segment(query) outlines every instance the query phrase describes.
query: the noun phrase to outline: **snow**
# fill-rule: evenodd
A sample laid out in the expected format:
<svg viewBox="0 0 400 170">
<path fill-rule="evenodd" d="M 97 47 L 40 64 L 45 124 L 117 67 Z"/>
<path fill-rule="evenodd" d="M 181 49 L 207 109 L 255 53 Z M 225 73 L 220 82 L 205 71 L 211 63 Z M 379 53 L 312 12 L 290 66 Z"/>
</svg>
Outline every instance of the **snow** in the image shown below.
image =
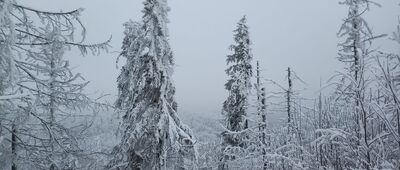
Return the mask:
<svg viewBox="0 0 400 170">
<path fill-rule="evenodd" d="M 368 25 L 366 15 L 377 4 L 367 0 L 344 0 L 340 3 L 349 9 L 339 30 L 338 59 L 344 66 L 329 82 L 332 88 L 310 99 L 303 96 L 297 82 L 305 84 L 290 66 L 286 73 L 288 86 L 282 85 L 261 75 L 257 64 L 257 77 L 253 75 L 253 65 L 252 44 L 246 16 L 242 17 L 233 32 L 233 44 L 229 46 L 230 53 L 226 56 L 227 67 L 225 71 L 228 79 L 224 87 L 228 94 L 221 113 L 206 113 L 201 117 L 193 113 L 182 114 L 175 99 L 176 88 L 173 82 L 175 63 L 168 30 L 170 9 L 167 0 L 144 0 L 142 21 L 129 21 L 124 24 L 125 29 L 120 56 L 126 60 L 117 79 L 118 87 L 117 99 L 113 106 L 93 99 L 83 92 L 89 83 L 81 73 L 75 73 L 64 54 L 72 48 L 80 50 L 81 54 L 108 52 L 110 39 L 102 43 L 86 44 L 75 39 L 85 40 L 86 31 L 83 21 L 83 8 L 64 12 L 44 11 L 17 4 L 18 0 L 0 0 L 0 167 L 10 167 L 15 165 L 20 169 L 139 169 L 155 169 L 159 170 L 180 169 L 380 169 L 399 169 L 400 165 L 400 59 L 399 54 L 380 51 L 373 48 L 377 38 L 384 38 L 386 34 L 374 35 L 372 27 Z M 389 40 L 400 44 L 400 25 Z M 254 77 L 260 82 L 253 86 Z M 276 92 L 269 86 L 278 86 Z M 80 35 L 74 30 L 81 30 Z"/>
</svg>

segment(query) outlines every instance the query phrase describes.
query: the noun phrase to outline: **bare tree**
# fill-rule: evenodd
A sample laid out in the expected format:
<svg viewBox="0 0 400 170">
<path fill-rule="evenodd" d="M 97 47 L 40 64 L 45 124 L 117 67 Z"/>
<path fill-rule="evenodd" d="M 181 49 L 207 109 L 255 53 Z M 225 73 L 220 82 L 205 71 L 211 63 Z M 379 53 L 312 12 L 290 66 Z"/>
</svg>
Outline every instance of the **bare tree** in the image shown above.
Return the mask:
<svg viewBox="0 0 400 170">
<path fill-rule="evenodd" d="M 18 154 L 25 151 L 31 153 L 36 153 L 40 152 L 42 148 L 31 145 L 26 140 L 31 139 L 43 141 L 45 139 L 35 135 L 36 128 L 26 126 L 28 122 L 35 121 L 48 131 L 51 137 L 51 141 L 55 142 L 55 137 L 50 134 L 54 132 L 69 131 L 63 127 L 58 127 L 56 116 L 57 109 L 62 110 L 58 105 L 55 91 L 61 91 L 69 87 L 76 91 L 69 91 L 72 93 L 79 92 L 83 86 L 68 87 L 58 86 L 55 84 L 70 83 L 79 77 L 68 79 L 57 80 L 55 77 L 67 77 L 72 74 L 65 70 L 56 70 L 56 65 L 53 64 L 54 68 L 51 68 L 51 60 L 45 60 L 50 58 L 39 57 L 43 50 L 51 46 L 63 49 L 72 47 L 76 47 L 80 50 L 82 54 L 86 54 L 90 51 L 97 54 L 102 50 L 106 50 L 108 46 L 108 41 L 98 44 L 84 44 L 86 30 L 79 18 L 83 9 L 79 9 L 67 12 L 53 12 L 38 10 L 19 4 L 14 0 L 0 0 L 1 15 L 0 24 L 0 30 L 1 65 L 6 67 L 1 67 L 0 77 L 2 78 L 0 95 L 2 109 L 0 125 L 6 131 L 1 131 L 3 136 L 7 132 L 12 135 L 4 141 L 10 141 L 12 158 L 12 169 L 16 169 L 18 161 L 26 161 Z M 43 96 L 50 96 L 47 104 L 50 108 L 48 117 L 54 117 L 47 119 L 43 119 L 43 112 L 36 112 L 39 107 L 45 105 Z M 43 72 L 45 66 L 42 67 L 36 63 L 47 63 L 49 73 L 50 74 L 37 76 L 33 71 Z M 75 39 L 77 30 L 80 30 L 81 40 L 77 42 Z M 50 35 L 49 30 L 57 32 L 57 39 Z M 53 56 L 61 56 L 52 52 L 48 52 L 46 57 Z M 56 79 L 48 81 L 44 80 L 43 77 L 48 76 Z M 42 91 L 44 87 L 49 87 L 47 92 Z M 49 127 L 57 127 L 58 131 Z M 43 162 L 30 162 L 39 164 Z M 55 81 L 63 81 L 67 81 L 60 83 Z M 64 69 L 69 67 L 65 65 Z M 65 139 L 65 136 L 59 138 Z M 59 87 L 63 89 L 55 89 Z"/>
</svg>

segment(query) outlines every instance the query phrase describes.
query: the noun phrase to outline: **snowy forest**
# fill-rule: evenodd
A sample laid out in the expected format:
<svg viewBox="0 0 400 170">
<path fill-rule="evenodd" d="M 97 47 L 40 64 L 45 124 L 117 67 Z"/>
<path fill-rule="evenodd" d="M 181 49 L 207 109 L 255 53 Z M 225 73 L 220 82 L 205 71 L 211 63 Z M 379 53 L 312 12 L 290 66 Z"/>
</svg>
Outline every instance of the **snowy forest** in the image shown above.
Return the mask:
<svg viewBox="0 0 400 170">
<path fill-rule="evenodd" d="M 215 65 L 196 64 L 201 66 L 192 69 L 179 60 L 182 55 L 180 45 L 188 45 L 193 42 L 174 43 L 180 38 L 197 34 L 208 29 L 174 31 L 170 23 L 181 22 L 170 15 L 178 1 L 156 0 L 129 0 L 139 2 L 135 12 L 138 16 L 116 16 L 117 12 L 101 11 L 114 20 L 124 17 L 129 18 L 119 25 L 108 24 L 106 17 L 88 21 L 85 17 L 89 12 L 82 7 L 61 9 L 53 4 L 37 3 L 20 0 L 0 0 L 0 170 L 265 170 L 400 170 L 400 13 L 393 14 L 394 18 L 378 18 L 380 24 L 369 22 L 370 12 L 394 8 L 400 12 L 400 1 L 392 0 L 339 0 L 334 2 L 335 8 L 341 8 L 336 31 L 332 31 L 334 55 L 326 54 L 330 59 L 328 64 L 311 71 L 316 75 L 310 83 L 304 71 L 297 71 L 298 65 L 311 68 L 319 62 L 306 60 L 305 55 L 293 57 L 303 58 L 304 62 L 287 63 L 278 56 L 256 56 L 258 48 L 267 48 L 265 44 L 257 44 L 252 40 L 261 37 L 251 31 L 258 25 L 252 22 L 252 16 L 242 12 L 224 31 L 230 36 L 222 49 L 225 55 L 211 57 L 212 61 L 221 60 L 224 65 L 215 71 L 223 74 L 212 73 L 206 78 L 190 72 L 197 70 L 204 72 Z M 189 74 L 192 79 L 183 79 L 184 83 L 199 80 L 216 87 L 221 93 L 206 93 L 202 91 L 184 95 L 188 91 L 197 91 L 206 85 L 198 84 L 195 88 L 175 84 L 175 72 Z M 191 99 L 199 98 L 201 92 L 208 96 L 201 100 L 214 102 L 218 109 L 202 114 L 207 108 L 195 113 L 182 109 Z M 86 72 L 76 68 L 85 61 L 91 63 L 90 70 L 96 72 L 93 80 L 99 79 L 116 84 L 111 93 L 100 92 L 100 85 L 91 85 L 92 79 L 85 76 Z M 112 32 L 96 36 L 96 28 L 89 27 L 94 21 L 105 30 L 117 27 L 122 37 L 115 38 Z M 284 34 L 303 34 L 300 28 L 324 30 L 324 23 L 317 24 L 320 28 L 300 24 Z M 95 67 L 97 60 L 107 54 L 111 67 Z M 273 46 L 284 46 L 282 55 L 289 51 L 300 54 L 284 40 Z M 273 70 L 263 66 L 274 61 L 286 65 L 283 70 Z M 194 44 L 195 48 L 190 53 L 216 50 Z M 375 31 L 378 26 L 395 25 L 389 32 Z M 323 69 L 329 69 L 331 61 L 338 62 L 333 71 L 326 75 Z M 208 44 L 219 40 L 218 34 L 211 34 L 213 38 L 199 43 Z M 301 39 L 300 47 L 313 46 L 308 39 Z M 269 26 L 284 30 L 272 21 L 265 21 Z M 193 17 L 190 9 L 185 11 L 188 18 Z M 200 24 L 213 29 L 219 25 Z M 115 77 L 101 72 L 116 72 Z M 217 9 L 221 16 L 227 9 Z M 324 55 L 324 48 L 319 48 L 319 55 Z M 324 38 L 313 44 L 324 43 Z M 297 6 L 302 2 L 289 2 Z M 224 84 L 214 83 L 215 78 Z M 90 36 L 103 37 L 93 40 Z M 257 1 L 239 3 L 253 3 L 257 6 Z M 254 11 L 258 14 L 269 11 Z M 264 37 L 266 42 L 273 37 Z M 224 100 L 215 103 L 215 98 Z M 199 104 L 198 99 L 190 104 Z M 199 23 L 205 21 L 192 19 Z M 277 24 L 280 16 L 276 15 Z"/>
</svg>

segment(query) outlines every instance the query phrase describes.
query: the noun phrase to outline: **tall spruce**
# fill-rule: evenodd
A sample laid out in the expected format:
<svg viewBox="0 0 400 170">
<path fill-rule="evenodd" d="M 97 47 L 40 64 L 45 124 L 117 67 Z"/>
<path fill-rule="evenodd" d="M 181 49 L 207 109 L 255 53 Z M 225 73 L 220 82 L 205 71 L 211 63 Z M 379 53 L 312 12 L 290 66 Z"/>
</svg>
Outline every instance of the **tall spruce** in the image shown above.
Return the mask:
<svg viewBox="0 0 400 170">
<path fill-rule="evenodd" d="M 248 112 L 249 102 L 249 94 L 251 90 L 252 67 L 251 63 L 253 59 L 250 46 L 251 44 L 246 16 L 245 16 L 237 23 L 237 29 L 234 30 L 234 38 L 235 44 L 230 46 L 231 54 L 227 56 L 227 65 L 229 66 L 226 72 L 229 77 L 225 87 L 229 94 L 227 99 L 223 104 L 222 114 L 225 116 L 224 121 L 226 130 L 223 134 L 223 141 L 222 145 L 223 149 L 223 158 L 221 158 L 221 163 L 220 168 L 225 169 L 228 167 L 224 162 L 230 159 L 235 159 L 234 153 L 231 152 L 237 148 L 241 148 L 245 147 L 246 131 L 248 127 L 248 121 L 246 118 Z"/>
<path fill-rule="evenodd" d="M 123 67 L 117 81 L 119 93 L 116 105 L 119 109 L 126 111 L 123 117 L 121 143 L 114 149 L 114 157 L 108 165 L 108 169 L 154 169 L 158 170 L 167 169 L 191 169 L 195 167 L 196 156 L 194 148 L 194 138 L 190 129 L 180 121 L 177 112 L 178 107 L 174 97 L 176 91 L 171 78 L 173 71 L 174 64 L 173 55 L 168 41 L 167 18 L 167 14 L 170 10 L 166 0 L 147 0 L 144 2 L 143 19 L 143 24 L 136 23 L 132 21 L 125 23 L 125 37 L 123 41 L 121 56 L 127 59 L 126 63 Z"/>
</svg>

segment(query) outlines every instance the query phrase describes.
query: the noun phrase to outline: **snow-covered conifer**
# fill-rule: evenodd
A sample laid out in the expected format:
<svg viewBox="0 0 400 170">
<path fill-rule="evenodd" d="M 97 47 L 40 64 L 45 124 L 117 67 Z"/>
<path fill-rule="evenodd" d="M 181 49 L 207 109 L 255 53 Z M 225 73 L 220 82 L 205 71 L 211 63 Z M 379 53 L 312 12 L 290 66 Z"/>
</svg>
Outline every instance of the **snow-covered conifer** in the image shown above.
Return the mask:
<svg viewBox="0 0 400 170">
<path fill-rule="evenodd" d="M 120 144 L 115 148 L 113 160 L 109 163 L 108 168 L 113 169 L 154 169 L 158 170 L 175 169 L 191 169 L 195 167 L 196 155 L 194 145 L 195 143 L 193 135 L 190 129 L 180 121 L 177 111 L 178 107 L 174 97 L 175 89 L 171 78 L 174 65 L 173 54 L 168 41 L 168 31 L 167 27 L 168 21 L 167 15 L 169 10 L 166 0 L 147 0 L 144 2 L 143 19 L 143 23 L 137 23 L 130 21 L 125 24 L 125 37 L 123 41 L 121 56 L 126 57 L 126 63 L 123 67 L 117 81 L 119 93 L 116 105 L 118 108 L 127 111 L 123 117 L 122 130 L 122 139 Z"/>
<path fill-rule="evenodd" d="M 225 85 L 225 89 L 228 90 L 228 97 L 223 104 L 223 108 L 222 113 L 224 117 L 224 125 L 226 129 L 223 133 L 223 139 L 222 148 L 223 150 L 220 168 L 224 169 L 228 168 L 226 162 L 227 160 L 234 159 L 234 155 L 237 149 L 245 146 L 246 130 L 248 127 L 248 121 L 246 118 L 249 105 L 249 94 L 251 90 L 252 67 L 251 63 L 253 59 L 250 46 L 251 44 L 246 16 L 245 16 L 238 22 L 237 27 L 234 31 L 234 38 L 235 44 L 230 46 L 232 53 L 227 56 L 227 60 L 228 68 L 226 72 L 229 78 Z"/>
</svg>

